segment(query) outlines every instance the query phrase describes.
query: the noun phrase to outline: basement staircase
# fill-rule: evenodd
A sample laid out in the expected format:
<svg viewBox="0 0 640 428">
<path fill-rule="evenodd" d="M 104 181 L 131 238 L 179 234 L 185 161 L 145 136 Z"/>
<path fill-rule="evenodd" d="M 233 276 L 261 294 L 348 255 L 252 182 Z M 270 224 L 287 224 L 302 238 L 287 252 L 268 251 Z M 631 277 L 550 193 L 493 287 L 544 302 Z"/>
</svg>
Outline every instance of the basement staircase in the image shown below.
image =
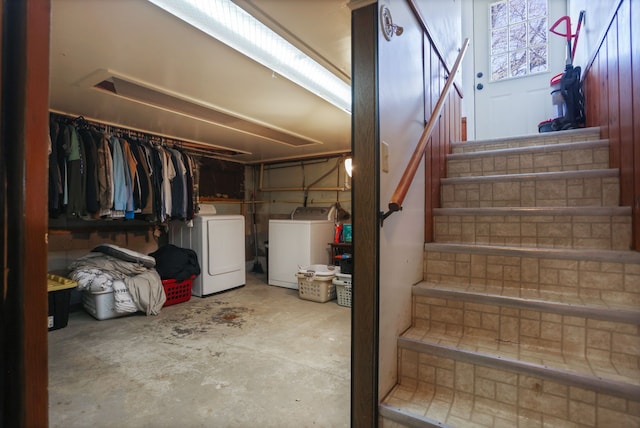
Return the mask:
<svg viewBox="0 0 640 428">
<path fill-rule="evenodd" d="M 509 139 L 455 143 L 447 161 L 447 178 L 442 180 L 441 208 L 434 211 L 435 242 L 425 245 L 424 281 L 413 288 L 413 324 L 398 340 L 398 383 L 379 406 L 381 428 L 406 427 L 600 427 L 607 428 L 640 427 L 640 252 L 631 251 L 631 207 L 619 207 L 619 170 L 609 168 L 607 140 L 601 140 L 598 127 Z"/>
</svg>

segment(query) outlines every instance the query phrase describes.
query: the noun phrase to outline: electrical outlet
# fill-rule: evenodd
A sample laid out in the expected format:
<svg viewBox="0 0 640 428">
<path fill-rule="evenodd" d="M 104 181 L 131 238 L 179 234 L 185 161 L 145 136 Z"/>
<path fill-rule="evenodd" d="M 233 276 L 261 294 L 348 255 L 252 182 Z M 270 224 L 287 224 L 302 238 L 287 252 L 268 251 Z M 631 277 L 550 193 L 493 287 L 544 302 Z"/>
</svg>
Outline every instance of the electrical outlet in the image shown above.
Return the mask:
<svg viewBox="0 0 640 428">
<path fill-rule="evenodd" d="M 383 172 L 388 173 L 389 173 L 389 148 L 388 144 L 384 141 L 382 141 L 381 146 L 381 155 L 380 153 L 381 159 L 380 158 L 381 164 L 381 168 Z"/>
</svg>

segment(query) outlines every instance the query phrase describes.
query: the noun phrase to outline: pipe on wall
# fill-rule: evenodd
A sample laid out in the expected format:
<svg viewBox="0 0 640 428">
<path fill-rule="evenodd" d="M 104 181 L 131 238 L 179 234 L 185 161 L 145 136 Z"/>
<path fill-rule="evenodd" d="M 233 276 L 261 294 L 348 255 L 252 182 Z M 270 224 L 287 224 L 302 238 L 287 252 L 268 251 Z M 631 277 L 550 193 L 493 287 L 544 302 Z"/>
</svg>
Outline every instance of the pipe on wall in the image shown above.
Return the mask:
<svg viewBox="0 0 640 428">
<path fill-rule="evenodd" d="M 343 186 L 341 187 L 314 187 L 312 186 L 325 178 L 339 167 L 340 164 L 343 163 L 346 156 L 343 156 L 338 159 L 335 166 L 325 174 L 316 180 L 308 186 L 290 187 L 279 187 L 277 188 L 263 187 L 264 169 L 264 164 L 260 164 L 260 171 L 259 186 L 258 190 L 262 192 L 296 191 L 300 191 L 305 192 L 310 190 L 319 191 L 345 191 L 350 190 Z"/>
</svg>

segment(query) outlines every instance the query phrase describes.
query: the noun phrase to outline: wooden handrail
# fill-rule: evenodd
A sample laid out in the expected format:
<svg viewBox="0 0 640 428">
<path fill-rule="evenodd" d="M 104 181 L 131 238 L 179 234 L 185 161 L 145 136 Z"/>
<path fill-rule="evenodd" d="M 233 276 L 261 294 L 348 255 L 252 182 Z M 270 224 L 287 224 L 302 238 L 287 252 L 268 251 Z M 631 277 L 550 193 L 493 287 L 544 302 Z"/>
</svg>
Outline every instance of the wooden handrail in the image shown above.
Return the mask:
<svg viewBox="0 0 640 428">
<path fill-rule="evenodd" d="M 433 111 L 416 147 L 388 205 L 389 211 L 382 214 L 382 222 L 391 214 L 402 209 L 402 204 L 416 173 L 436 123 L 436 119 L 440 115 L 446 99 L 455 79 L 455 77 L 469 44 L 469 39 L 465 38 L 460 51 L 448 77 L 446 83 Z"/>
</svg>

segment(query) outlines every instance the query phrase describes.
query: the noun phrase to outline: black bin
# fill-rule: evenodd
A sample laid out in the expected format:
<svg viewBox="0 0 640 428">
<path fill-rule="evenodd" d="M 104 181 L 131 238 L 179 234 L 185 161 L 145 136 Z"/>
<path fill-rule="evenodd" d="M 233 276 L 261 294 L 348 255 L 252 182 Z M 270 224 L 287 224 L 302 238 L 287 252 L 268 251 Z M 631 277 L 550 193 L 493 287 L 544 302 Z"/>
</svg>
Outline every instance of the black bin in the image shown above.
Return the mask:
<svg viewBox="0 0 640 428">
<path fill-rule="evenodd" d="M 77 286 L 76 282 L 58 275 L 47 274 L 48 292 L 48 331 L 60 329 L 67 326 L 69 313 L 70 301 L 72 290 Z"/>
<path fill-rule="evenodd" d="M 340 260 L 340 272 L 346 274 L 352 274 L 353 272 L 353 258 L 351 254 L 345 253 L 346 254 L 342 254 L 342 258 Z"/>
</svg>

